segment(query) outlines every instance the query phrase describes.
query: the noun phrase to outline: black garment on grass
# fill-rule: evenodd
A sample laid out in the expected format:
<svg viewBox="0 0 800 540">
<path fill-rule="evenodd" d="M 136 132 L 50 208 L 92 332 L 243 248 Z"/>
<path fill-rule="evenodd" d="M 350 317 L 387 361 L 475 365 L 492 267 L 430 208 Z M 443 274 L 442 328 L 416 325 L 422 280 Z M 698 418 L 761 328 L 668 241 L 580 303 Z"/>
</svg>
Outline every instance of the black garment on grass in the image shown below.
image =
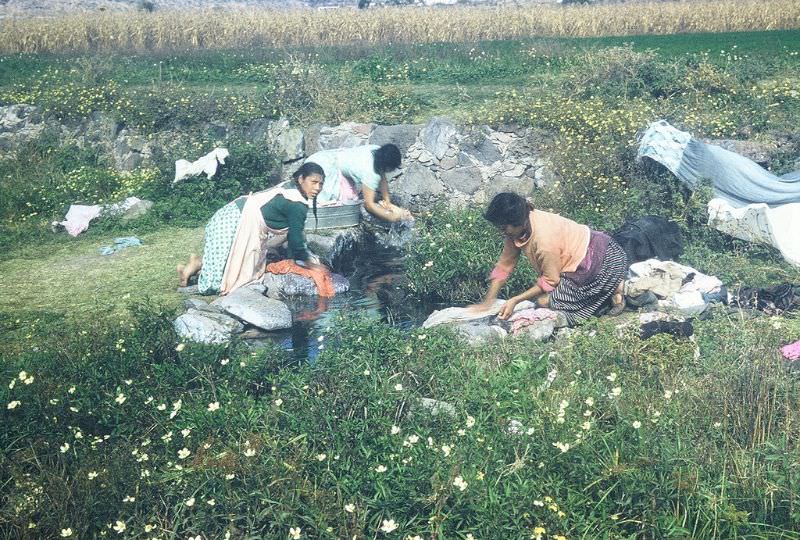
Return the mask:
<svg viewBox="0 0 800 540">
<path fill-rule="evenodd" d="M 640 339 L 645 340 L 657 334 L 666 333 L 676 337 L 688 337 L 693 335 L 693 326 L 691 321 L 680 322 L 672 321 L 653 321 L 643 324 L 640 328 Z"/>
<path fill-rule="evenodd" d="M 680 230 L 677 224 L 660 216 L 648 215 L 632 221 L 626 221 L 622 227 L 613 233 L 612 237 L 620 244 L 626 253 L 629 265 L 652 258 L 657 258 L 661 260 L 676 260 L 682 254 L 683 244 Z"/>
<path fill-rule="evenodd" d="M 757 309 L 771 315 L 779 315 L 783 313 L 795 310 L 800 308 L 800 284 L 794 284 L 786 283 L 763 288 L 742 288 L 735 293 L 730 304 L 744 308 Z"/>
</svg>

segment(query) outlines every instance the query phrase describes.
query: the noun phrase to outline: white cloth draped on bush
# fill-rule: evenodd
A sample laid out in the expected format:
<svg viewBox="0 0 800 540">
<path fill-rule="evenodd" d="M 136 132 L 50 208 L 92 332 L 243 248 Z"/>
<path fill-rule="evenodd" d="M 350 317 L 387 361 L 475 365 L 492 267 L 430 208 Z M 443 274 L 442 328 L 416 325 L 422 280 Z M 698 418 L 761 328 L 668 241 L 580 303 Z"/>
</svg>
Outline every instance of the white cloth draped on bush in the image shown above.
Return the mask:
<svg viewBox="0 0 800 540">
<path fill-rule="evenodd" d="M 710 180 L 716 196 L 708 203 L 709 225 L 725 233 L 747 241 L 763 243 L 776 247 L 789 263 L 800 267 L 800 203 L 800 170 L 778 177 L 747 158 L 714 145 L 707 144 L 661 120 L 651 124 L 641 138 L 638 153 L 639 159 L 647 157 L 663 165 L 688 187 L 693 190 L 705 179 Z"/>
</svg>

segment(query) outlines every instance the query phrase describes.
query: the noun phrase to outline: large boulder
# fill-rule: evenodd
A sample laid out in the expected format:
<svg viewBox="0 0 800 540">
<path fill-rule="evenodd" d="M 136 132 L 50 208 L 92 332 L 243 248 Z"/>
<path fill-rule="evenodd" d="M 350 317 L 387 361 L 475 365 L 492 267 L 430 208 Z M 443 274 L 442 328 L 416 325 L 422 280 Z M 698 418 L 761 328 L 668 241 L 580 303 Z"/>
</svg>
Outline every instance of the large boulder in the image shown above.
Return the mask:
<svg viewBox="0 0 800 540">
<path fill-rule="evenodd" d="M 216 300 L 212 304 L 240 320 L 267 331 L 291 328 L 292 324 L 292 316 L 288 307 L 281 301 L 264 296 L 259 290 L 247 287 L 240 287 L 229 294 Z"/>
<path fill-rule="evenodd" d="M 178 336 L 184 339 L 202 343 L 223 343 L 229 341 L 233 335 L 243 331 L 243 325 L 238 321 L 222 313 L 217 313 L 207 310 L 189 309 L 187 312 L 177 318 L 174 323 L 174 327 Z"/>
<path fill-rule="evenodd" d="M 449 147 L 457 132 L 455 125 L 450 121 L 444 118 L 434 117 L 422 128 L 419 135 L 422 143 L 439 161 L 443 158 Z"/>
<path fill-rule="evenodd" d="M 445 191 L 443 183 L 430 168 L 416 162 L 412 162 L 397 179 L 390 184 L 390 191 L 394 199 L 404 206 L 416 211 L 427 208 L 439 200 Z"/>
<path fill-rule="evenodd" d="M 280 120 L 270 124 L 267 133 L 268 143 L 274 155 L 284 162 L 293 161 L 303 157 L 304 155 L 304 132 L 299 128 L 290 126 L 288 120 Z"/>
<path fill-rule="evenodd" d="M 470 195 L 475 193 L 480 188 L 482 181 L 482 174 L 480 168 L 473 166 L 460 167 L 449 170 L 443 171 L 440 176 L 443 183 L 453 189 Z"/>
<path fill-rule="evenodd" d="M 409 148 L 415 142 L 421 126 L 406 124 L 399 125 L 376 125 L 369 138 L 369 144 L 382 145 L 391 143 L 397 145 L 403 155 L 405 155 Z"/>
</svg>

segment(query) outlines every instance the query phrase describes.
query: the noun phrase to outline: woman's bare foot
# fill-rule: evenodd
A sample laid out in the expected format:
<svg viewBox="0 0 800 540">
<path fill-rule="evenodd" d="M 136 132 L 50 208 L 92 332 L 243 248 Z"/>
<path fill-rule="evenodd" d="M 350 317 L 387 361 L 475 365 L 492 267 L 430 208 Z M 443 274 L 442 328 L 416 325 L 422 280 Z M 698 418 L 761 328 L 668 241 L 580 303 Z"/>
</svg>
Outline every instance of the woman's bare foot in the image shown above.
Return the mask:
<svg viewBox="0 0 800 540">
<path fill-rule="evenodd" d="M 614 293 L 611 298 L 612 300 L 612 308 L 607 314 L 611 316 L 616 316 L 621 314 L 625 310 L 626 306 L 624 295 L 624 281 L 622 281 L 617 287 Z"/>
<path fill-rule="evenodd" d="M 195 254 L 191 254 L 187 264 L 179 264 L 175 267 L 179 276 L 179 287 L 186 287 L 190 278 L 202 269 L 202 260 Z"/>
<path fill-rule="evenodd" d="M 188 283 L 188 278 L 185 274 L 185 269 L 186 265 L 182 264 L 179 264 L 175 267 L 179 277 L 179 287 L 186 287 Z"/>
</svg>

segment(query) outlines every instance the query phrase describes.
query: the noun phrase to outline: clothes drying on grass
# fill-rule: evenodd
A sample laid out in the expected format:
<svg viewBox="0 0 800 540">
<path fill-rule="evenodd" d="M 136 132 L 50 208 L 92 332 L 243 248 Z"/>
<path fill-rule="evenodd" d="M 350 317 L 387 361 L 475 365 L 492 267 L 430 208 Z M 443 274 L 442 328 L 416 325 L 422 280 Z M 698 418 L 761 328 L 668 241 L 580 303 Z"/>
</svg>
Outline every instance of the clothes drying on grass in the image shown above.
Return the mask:
<svg viewBox="0 0 800 540">
<path fill-rule="evenodd" d="M 734 292 L 730 303 L 740 307 L 760 310 L 770 315 L 780 315 L 786 312 L 790 312 L 800 308 L 800 284 L 795 284 L 786 283 L 762 288 L 742 288 Z"/>
<path fill-rule="evenodd" d="M 129 209 L 142 201 L 136 197 L 129 197 L 120 202 L 107 205 L 80 205 L 76 204 L 70 205 L 63 221 L 51 223 L 54 227 L 62 225 L 71 236 L 76 236 L 88 229 L 90 222 L 95 219 L 101 216 L 117 216 L 124 213 Z"/>
<path fill-rule="evenodd" d="M 659 216 L 647 215 L 631 221 L 626 221 L 621 228 L 614 232 L 612 236 L 624 250 L 630 264 L 653 258 L 664 260 L 677 260 L 683 251 L 683 243 L 679 227 L 676 223 Z"/>
<path fill-rule="evenodd" d="M 688 337 L 692 336 L 694 331 L 691 321 L 685 321 L 681 322 L 675 321 L 666 321 L 658 320 L 645 323 L 640 328 L 640 339 L 645 340 L 655 335 L 664 333 L 676 337 Z"/>
<path fill-rule="evenodd" d="M 793 232 L 800 230 L 800 170 L 778 177 L 747 158 L 714 145 L 707 144 L 692 137 L 689 133 L 678 130 L 662 119 L 651 124 L 641 138 L 638 154 L 639 158 L 650 158 L 663 165 L 690 189 L 695 189 L 705 178 L 711 181 L 716 196 L 708 203 L 709 225 L 725 233 L 747 241 L 764 243 L 776 247 L 787 261 L 800 267 L 800 235 Z"/>
<path fill-rule="evenodd" d="M 273 274 L 287 274 L 289 273 L 311 278 L 315 283 L 319 296 L 329 298 L 335 296 L 335 291 L 330 272 L 303 267 L 291 260 L 284 260 L 272 263 L 266 266 L 266 271 Z"/>
<path fill-rule="evenodd" d="M 101 255 L 110 255 L 116 252 L 130 247 L 141 246 L 142 242 L 135 236 L 129 237 L 121 237 L 115 238 L 113 246 L 104 246 L 99 249 Z"/>
<path fill-rule="evenodd" d="M 781 348 L 781 352 L 785 359 L 790 360 L 796 360 L 800 359 L 800 341 L 787 345 Z"/>
</svg>

